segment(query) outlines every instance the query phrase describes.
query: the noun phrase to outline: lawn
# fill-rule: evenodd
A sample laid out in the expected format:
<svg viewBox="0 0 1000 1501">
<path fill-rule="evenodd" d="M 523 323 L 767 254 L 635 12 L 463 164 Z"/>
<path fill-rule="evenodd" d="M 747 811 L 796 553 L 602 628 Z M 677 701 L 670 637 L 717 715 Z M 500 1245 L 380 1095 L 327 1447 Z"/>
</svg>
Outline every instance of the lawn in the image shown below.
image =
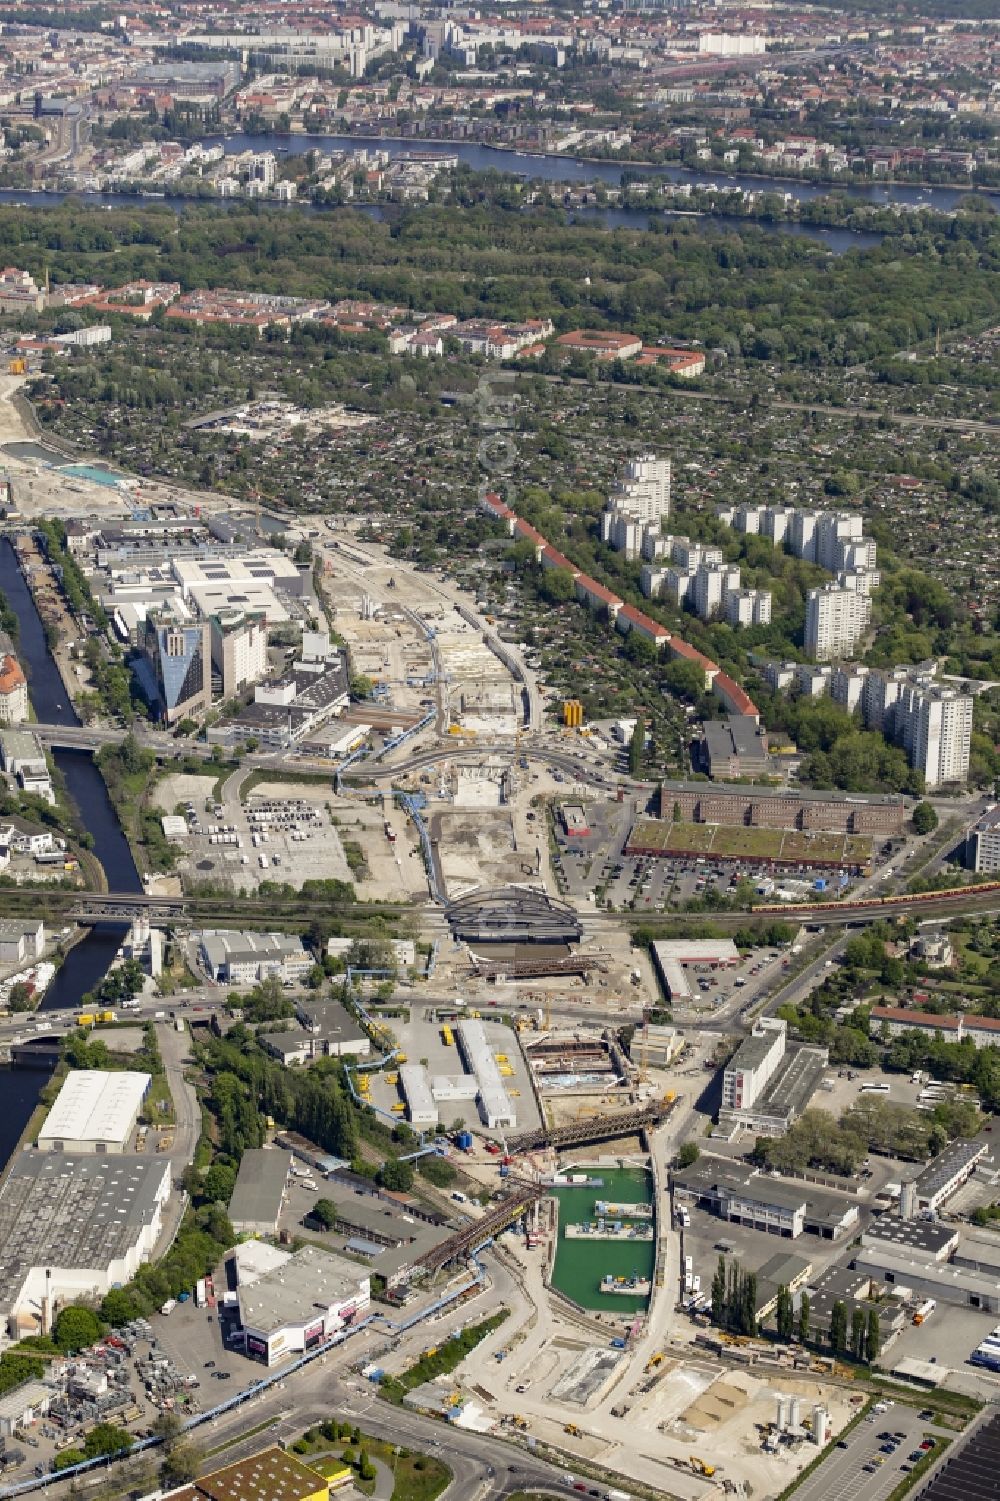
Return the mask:
<svg viewBox="0 0 1000 1501">
<path fill-rule="evenodd" d="M 346 1437 L 338 1439 L 329 1436 L 336 1430 L 326 1423 L 322 1428 L 313 1428 L 291 1445 L 291 1451 L 301 1457 L 320 1474 L 325 1476 L 336 1472 L 343 1463 L 341 1456 L 348 1449 L 355 1460 L 352 1487 L 368 1496 L 374 1491 L 375 1481 L 363 1482 L 357 1472 L 357 1460 L 361 1450 L 366 1451 L 370 1459 L 379 1461 L 394 1473 L 395 1481 L 391 1501 L 435 1501 L 451 1480 L 451 1472 L 440 1460 L 362 1433 L 355 1444 Z"/>
</svg>

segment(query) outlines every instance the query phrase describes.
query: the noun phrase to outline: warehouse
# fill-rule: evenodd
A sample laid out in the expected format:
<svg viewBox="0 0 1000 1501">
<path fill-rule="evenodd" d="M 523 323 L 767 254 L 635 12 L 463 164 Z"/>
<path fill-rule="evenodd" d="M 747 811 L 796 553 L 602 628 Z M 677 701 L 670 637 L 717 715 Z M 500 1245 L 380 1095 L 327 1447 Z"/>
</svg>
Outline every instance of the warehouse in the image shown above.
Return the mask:
<svg viewBox="0 0 1000 1501">
<path fill-rule="evenodd" d="M 229 1219 L 238 1234 L 264 1235 L 276 1235 L 291 1159 L 290 1152 L 273 1149 L 250 1149 L 243 1153 L 229 1208 Z"/>
<path fill-rule="evenodd" d="M 795 1238 L 804 1233 L 812 1233 L 823 1239 L 837 1239 L 859 1224 L 858 1206 L 845 1197 L 812 1185 L 794 1184 L 751 1169 L 742 1168 L 726 1159 L 703 1156 L 692 1167 L 675 1171 L 671 1180 L 675 1203 L 697 1203 L 727 1221 L 788 1238 Z"/>
<path fill-rule="evenodd" d="M 918 1298 L 932 1298 L 943 1303 L 972 1308 L 991 1313 L 1000 1313 L 1000 1285 L 994 1270 L 981 1271 L 959 1266 L 952 1262 L 936 1262 L 918 1259 L 910 1252 L 881 1245 L 860 1247 L 854 1258 L 853 1265 L 877 1283 L 906 1287 Z"/>
<path fill-rule="evenodd" d="M 293 1354 L 313 1348 L 353 1323 L 358 1315 L 367 1311 L 370 1301 L 370 1277 L 358 1265 L 309 1244 L 248 1286 L 238 1290 L 239 1311 L 247 1355 L 269 1366 Z"/>
<path fill-rule="evenodd" d="M 13 1338 L 47 1329 L 58 1303 L 82 1297 L 99 1297 L 115 1285 L 125 1285 L 152 1253 L 161 1229 L 163 1207 L 172 1190 L 170 1161 L 127 1154 L 71 1155 L 54 1152 L 23 1151 L 14 1158 L 0 1192 L 0 1318 Z"/>
<path fill-rule="evenodd" d="M 220 930 L 205 930 L 200 936 L 199 957 L 213 980 L 229 984 L 253 984 L 274 975 L 285 985 L 302 980 L 312 967 L 313 961 L 300 938 L 278 933 L 271 934 Z"/>
<path fill-rule="evenodd" d="M 81 1154 L 123 1153 L 129 1144 L 144 1099 L 151 1083 L 151 1077 L 148 1073 L 122 1071 L 74 1070 L 68 1074 L 47 1117 L 38 1133 L 37 1146 L 40 1151 Z"/>
<path fill-rule="evenodd" d="M 458 1047 L 464 1066 L 475 1076 L 478 1086 L 478 1103 L 481 1120 L 490 1129 L 516 1127 L 516 1113 L 502 1081 L 499 1068 L 481 1022 L 466 1021 L 459 1024 L 456 1031 Z"/>
<path fill-rule="evenodd" d="M 740 961 L 739 952 L 731 940 L 709 940 L 687 939 L 654 942 L 651 946 L 654 966 L 668 999 L 689 999 L 692 994 L 683 965 L 707 966 L 713 969 L 737 965 Z"/>
<path fill-rule="evenodd" d="M 407 1109 L 409 1121 L 416 1128 L 438 1126 L 439 1115 L 429 1083 L 426 1068 L 421 1064 L 406 1063 L 399 1067 L 399 1079 Z"/>
<path fill-rule="evenodd" d="M 979 1162 L 986 1156 L 989 1149 L 986 1142 L 976 1139 L 954 1141 L 942 1150 L 916 1178 L 916 1203 L 919 1210 L 934 1212 L 971 1178 Z"/>
</svg>

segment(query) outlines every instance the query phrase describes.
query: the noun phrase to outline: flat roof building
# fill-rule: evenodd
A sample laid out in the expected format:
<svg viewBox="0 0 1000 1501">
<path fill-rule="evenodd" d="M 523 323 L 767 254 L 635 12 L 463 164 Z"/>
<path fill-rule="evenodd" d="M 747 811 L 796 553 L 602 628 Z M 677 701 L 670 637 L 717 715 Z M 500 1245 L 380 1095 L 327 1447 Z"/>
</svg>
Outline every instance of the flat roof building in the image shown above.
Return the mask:
<svg viewBox="0 0 1000 1501">
<path fill-rule="evenodd" d="M 772 770 L 766 731 L 759 725 L 755 714 L 729 715 L 722 721 L 708 720 L 704 726 L 704 747 L 709 775 L 714 779 L 728 779 L 767 774 Z"/>
<path fill-rule="evenodd" d="M 405 1063 L 399 1067 L 399 1078 L 410 1123 L 418 1128 L 438 1125 L 439 1119 L 438 1108 L 431 1090 L 426 1068 L 420 1063 Z"/>
<path fill-rule="evenodd" d="M 275 1445 L 256 1454 L 223 1467 L 177 1489 L 159 1493 L 171 1501 L 329 1501 L 331 1482 L 295 1455 Z"/>
<path fill-rule="evenodd" d="M 943 1149 L 918 1176 L 915 1186 L 917 1207 L 921 1210 L 935 1211 L 951 1197 L 973 1174 L 978 1163 L 988 1155 L 989 1147 L 985 1141 L 975 1140 L 956 1140 Z"/>
<path fill-rule="evenodd" d="M 263 1235 L 276 1234 L 291 1160 L 290 1152 L 274 1149 L 249 1149 L 243 1153 L 229 1208 L 229 1218 L 235 1230 L 242 1234 Z"/>
<path fill-rule="evenodd" d="M 366 1311 L 370 1302 L 370 1277 L 362 1267 L 309 1244 L 238 1293 L 240 1316 L 247 1355 L 269 1366 L 290 1355 L 303 1352 L 329 1339 L 353 1322 L 359 1313 Z"/>
<path fill-rule="evenodd" d="M 788 1182 L 723 1159 L 704 1155 L 691 1168 L 675 1170 L 671 1175 L 671 1185 L 675 1200 L 700 1204 L 724 1220 L 787 1238 L 795 1238 L 804 1233 L 812 1233 L 823 1239 L 836 1240 L 859 1224 L 858 1206 L 845 1196 L 812 1185 Z"/>
<path fill-rule="evenodd" d="M 171 1191 L 170 1161 L 121 1153 L 94 1155 L 23 1151 L 15 1156 L 0 1190 L 0 1314 L 13 1338 L 41 1331 L 51 1320 L 57 1303 L 81 1297 L 100 1297 L 114 1285 L 127 1283 L 153 1252 L 161 1227 L 162 1211 Z"/>
<path fill-rule="evenodd" d="M 40 1151 L 71 1153 L 124 1153 L 129 1143 L 144 1099 L 152 1081 L 148 1073 L 124 1071 L 74 1070 L 68 1074 L 38 1134 L 37 1145 Z"/>
<path fill-rule="evenodd" d="M 787 1026 L 783 1020 L 765 1016 L 755 1023 L 750 1036 L 744 1040 L 724 1071 L 722 1089 L 722 1110 L 733 1112 L 749 1109 L 756 1103 L 767 1083 L 779 1066 L 785 1054 Z"/>
<path fill-rule="evenodd" d="M 456 1031 L 458 1048 L 465 1067 L 475 1076 L 478 1086 L 478 1106 L 481 1119 L 489 1129 L 516 1127 L 516 1112 L 504 1086 L 499 1068 L 481 1022 L 470 1019 L 459 1024 Z"/>
</svg>

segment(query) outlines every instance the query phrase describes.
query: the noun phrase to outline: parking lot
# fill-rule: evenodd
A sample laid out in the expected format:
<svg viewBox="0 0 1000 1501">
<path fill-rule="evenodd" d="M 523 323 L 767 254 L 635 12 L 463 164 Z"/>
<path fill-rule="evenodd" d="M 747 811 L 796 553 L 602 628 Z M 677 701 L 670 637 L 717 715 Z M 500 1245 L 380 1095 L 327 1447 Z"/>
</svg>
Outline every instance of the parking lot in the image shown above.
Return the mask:
<svg viewBox="0 0 1000 1501">
<path fill-rule="evenodd" d="M 691 1223 L 682 1233 L 682 1257 L 691 1256 L 694 1274 L 700 1276 L 702 1289 L 709 1288 L 721 1255 L 736 1261 L 745 1273 L 758 1271 L 775 1254 L 800 1256 L 811 1265 L 813 1277 L 843 1254 L 843 1245 L 807 1233 L 792 1240 L 720 1219 L 706 1210 L 687 1205 Z"/>
<path fill-rule="evenodd" d="M 917 1411 L 907 1406 L 889 1403 L 885 1412 L 872 1413 L 849 1433 L 795 1492 L 796 1501 L 826 1501 L 833 1496 L 839 1501 L 884 1501 L 916 1461 L 918 1446 L 933 1436 L 930 1424 L 921 1421 Z"/>
</svg>

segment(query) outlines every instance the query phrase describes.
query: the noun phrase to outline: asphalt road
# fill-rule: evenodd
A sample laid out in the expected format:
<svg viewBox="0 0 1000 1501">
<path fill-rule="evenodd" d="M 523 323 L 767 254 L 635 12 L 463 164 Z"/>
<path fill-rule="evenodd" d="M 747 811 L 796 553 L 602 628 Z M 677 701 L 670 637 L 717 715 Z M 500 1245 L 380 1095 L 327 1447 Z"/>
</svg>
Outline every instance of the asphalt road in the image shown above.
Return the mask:
<svg viewBox="0 0 1000 1501">
<path fill-rule="evenodd" d="M 904 1477 L 902 1466 L 914 1463 L 908 1457 L 929 1432 L 929 1425 L 920 1421 L 917 1413 L 912 1407 L 891 1405 L 886 1413 L 871 1415 L 856 1426 L 846 1438 L 846 1448 L 834 1447 L 820 1466 L 807 1477 L 796 1492 L 796 1501 L 825 1501 L 832 1496 L 839 1501 L 884 1501 Z M 904 1433 L 892 1454 L 883 1453 L 879 1433 Z M 873 1472 L 866 1472 L 864 1466 L 874 1465 Z"/>
</svg>

